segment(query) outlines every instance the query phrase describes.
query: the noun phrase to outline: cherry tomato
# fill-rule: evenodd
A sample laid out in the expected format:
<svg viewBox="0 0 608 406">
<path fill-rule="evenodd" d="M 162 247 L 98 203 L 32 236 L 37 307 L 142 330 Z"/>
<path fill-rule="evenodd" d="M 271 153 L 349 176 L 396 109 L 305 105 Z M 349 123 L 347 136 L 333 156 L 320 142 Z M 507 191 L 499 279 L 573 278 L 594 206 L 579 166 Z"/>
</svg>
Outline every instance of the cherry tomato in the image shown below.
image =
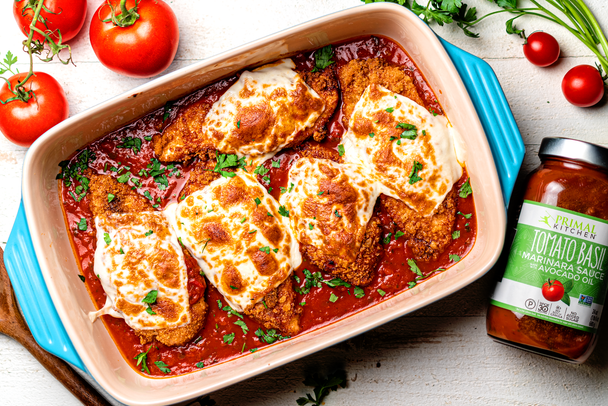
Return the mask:
<svg viewBox="0 0 608 406">
<path fill-rule="evenodd" d="M 35 27 L 43 31 L 50 30 L 54 32 L 60 30 L 63 44 L 76 36 L 83 26 L 87 11 L 87 0 L 44 0 L 43 8 L 40 13 L 40 17 L 46 22 L 46 26 L 40 19 L 36 24 Z M 14 17 L 23 33 L 28 36 L 30 31 L 29 27 L 35 14 L 36 0 L 13 0 L 13 11 Z M 42 41 L 44 37 L 35 31 L 33 38 Z M 57 41 L 59 37 L 55 32 L 51 37 Z"/>
<path fill-rule="evenodd" d="M 105 1 L 98 9 L 92 19 L 90 29 L 90 42 L 97 57 L 102 64 L 117 73 L 130 77 L 145 78 L 157 75 L 168 68 L 176 54 L 179 41 L 179 30 L 176 17 L 171 8 L 161 0 L 141 0 L 137 7 L 138 18 L 133 25 L 122 27 L 116 25 L 111 21 L 103 22 L 111 17 L 111 8 Z M 109 0 L 118 15 L 122 14 L 120 10 L 120 0 Z M 126 0 L 126 8 L 131 9 L 135 4 L 135 0 Z"/>
<path fill-rule="evenodd" d="M 69 108 L 65 93 L 60 84 L 51 76 L 42 72 L 35 72 L 26 83 L 25 88 L 34 92 L 35 96 L 30 98 L 27 102 L 16 100 L 0 105 L 0 131 L 12 142 L 21 146 L 29 146 L 39 137 L 49 129 L 67 118 L 69 114 Z M 4 101 L 15 96 L 10 90 L 6 82 L 0 89 L 0 98 Z M 19 81 L 24 79 L 28 73 L 24 72 L 10 77 L 11 88 L 15 88 Z"/>
<path fill-rule="evenodd" d="M 556 62 L 560 54 L 560 48 L 556 39 L 548 33 L 538 31 L 531 34 L 527 39 L 523 47 L 524 54 L 531 63 L 537 66 L 546 67 Z"/>
<path fill-rule="evenodd" d="M 588 65 L 578 65 L 569 70 L 564 77 L 562 83 L 562 91 L 566 99 L 572 104 L 579 107 L 589 107 L 598 103 L 602 98 L 604 94 L 604 83 L 600 73 L 595 67 Z"/>
<path fill-rule="evenodd" d="M 565 290 L 561 282 L 557 280 L 552 280 L 550 279 L 542 285 L 542 293 L 545 299 L 552 302 L 561 300 L 564 295 Z"/>
</svg>

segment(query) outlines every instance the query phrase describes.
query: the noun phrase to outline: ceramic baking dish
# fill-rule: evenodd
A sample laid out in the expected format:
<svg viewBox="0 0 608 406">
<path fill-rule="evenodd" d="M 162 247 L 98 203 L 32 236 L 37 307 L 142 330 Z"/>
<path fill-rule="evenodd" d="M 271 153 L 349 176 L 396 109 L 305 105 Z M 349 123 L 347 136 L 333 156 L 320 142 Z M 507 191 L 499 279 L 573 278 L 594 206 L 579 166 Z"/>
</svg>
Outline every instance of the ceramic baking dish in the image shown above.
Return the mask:
<svg viewBox="0 0 608 406">
<path fill-rule="evenodd" d="M 441 299 L 479 278 L 494 264 L 502 250 L 505 226 L 505 206 L 523 158 L 523 143 L 501 89 L 490 67 L 482 61 L 438 39 L 425 24 L 405 8 L 386 2 L 349 9 L 323 17 L 239 47 L 162 77 L 114 98 L 66 120 L 37 140 L 27 153 L 23 170 L 22 205 L 8 243 L 5 256 L 8 270 L 26 319 L 36 338 L 43 347 L 89 373 L 108 393 L 121 402 L 133 405 L 162 405 L 177 402 L 222 388 L 335 344 Z M 325 327 L 273 345 L 255 353 L 182 376 L 161 379 L 144 377 L 132 369 L 125 361 L 102 322 L 91 324 L 87 316 L 94 306 L 85 287 L 76 276 L 79 272 L 64 224 L 56 180 L 59 162 L 66 159 L 86 144 L 176 99 L 245 67 L 262 64 L 304 50 L 313 49 L 354 37 L 371 34 L 386 36 L 400 44 L 414 60 L 435 92 L 449 119 L 462 135 L 468 152 L 467 167 L 474 190 L 478 223 L 477 240 L 471 252 L 460 262 L 437 277 L 374 306 Z"/>
</svg>

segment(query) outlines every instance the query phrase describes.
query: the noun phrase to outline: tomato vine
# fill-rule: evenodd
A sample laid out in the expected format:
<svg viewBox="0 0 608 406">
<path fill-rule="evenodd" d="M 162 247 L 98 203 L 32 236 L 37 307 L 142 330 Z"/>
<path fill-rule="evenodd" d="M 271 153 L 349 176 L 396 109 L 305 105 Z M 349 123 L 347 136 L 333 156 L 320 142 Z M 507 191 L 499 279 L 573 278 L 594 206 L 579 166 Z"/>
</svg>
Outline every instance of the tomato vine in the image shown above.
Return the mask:
<svg viewBox="0 0 608 406">
<path fill-rule="evenodd" d="M 48 28 L 45 18 L 40 15 L 43 8 L 48 13 L 54 14 L 44 6 L 44 0 L 29 0 L 22 10 L 23 15 L 28 8 L 34 10 L 34 14 L 29 27 L 29 33 L 27 39 L 23 41 L 23 49 L 29 56 L 29 70 L 27 75 L 13 87 L 8 79 L 1 77 L 7 84 L 10 91 L 14 96 L 4 100 L 0 99 L 1 104 L 17 101 L 21 101 L 26 103 L 32 98 L 36 97 L 34 92 L 25 88 L 26 82 L 34 75 L 33 64 L 33 56 L 37 55 L 40 60 L 44 62 L 51 62 L 56 55 L 62 64 L 66 65 L 72 62 L 71 49 L 69 45 L 62 43 L 62 35 L 60 30 L 53 31 Z M 10 66 L 18 60 L 12 53 L 8 52 L 3 64 L 2 73 L 9 71 L 14 74 Z M 59 54 L 64 49 L 68 49 L 69 55 L 64 61 Z M 36 26 L 37 22 L 41 22 L 47 29 L 44 31 Z M 35 39 L 34 36 L 35 33 L 39 34 L 44 40 Z M 57 39 L 52 39 L 55 35 Z"/>
</svg>

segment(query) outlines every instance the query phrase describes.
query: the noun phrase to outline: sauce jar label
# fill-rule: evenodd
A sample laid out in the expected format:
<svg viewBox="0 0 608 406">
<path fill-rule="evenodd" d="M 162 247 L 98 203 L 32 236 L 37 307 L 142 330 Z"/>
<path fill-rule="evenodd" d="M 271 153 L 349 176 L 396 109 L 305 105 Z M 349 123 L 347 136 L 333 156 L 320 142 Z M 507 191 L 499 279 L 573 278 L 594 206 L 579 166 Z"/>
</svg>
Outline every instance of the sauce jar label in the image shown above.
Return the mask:
<svg viewBox="0 0 608 406">
<path fill-rule="evenodd" d="M 557 207 L 526 200 L 523 205 L 504 277 L 497 285 L 491 299 L 493 305 L 565 326 L 589 332 L 596 332 L 606 294 L 606 279 L 605 274 L 608 267 L 607 249 L 608 245 L 608 222 L 600 219 Z"/>
</svg>

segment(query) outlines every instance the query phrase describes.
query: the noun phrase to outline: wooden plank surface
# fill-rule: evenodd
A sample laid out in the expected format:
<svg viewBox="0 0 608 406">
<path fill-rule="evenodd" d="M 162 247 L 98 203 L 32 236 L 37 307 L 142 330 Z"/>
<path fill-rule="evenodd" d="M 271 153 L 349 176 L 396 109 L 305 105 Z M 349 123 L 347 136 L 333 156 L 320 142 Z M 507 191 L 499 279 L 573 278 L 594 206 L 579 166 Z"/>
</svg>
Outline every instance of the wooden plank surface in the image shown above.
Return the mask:
<svg viewBox="0 0 608 406">
<path fill-rule="evenodd" d="M 608 352 L 606 334 L 600 337 L 598 347 L 587 363 L 581 366 L 565 364 L 494 343 L 485 334 L 485 314 L 489 296 L 503 267 L 499 264 L 477 282 L 447 298 L 399 320 L 313 355 L 211 395 L 218 405 L 296 405 L 295 400 L 309 390 L 301 382 L 308 373 L 344 368 L 348 375 L 348 388 L 331 394 L 325 405 L 416 404 L 439 405 L 608 405 Z M 541 29 L 554 34 L 560 43 L 563 55 L 555 66 L 543 69 L 532 66 L 523 56 L 520 38 L 504 34 L 505 14 L 489 19 L 479 27 L 481 39 L 468 39 L 455 27 L 433 27 L 445 39 L 489 62 L 497 74 L 517 121 L 528 151 L 522 175 L 538 164 L 536 153 L 543 136 L 567 136 L 607 145 L 608 108 L 605 99 L 595 108 L 581 109 L 568 105 L 561 93 L 561 78 L 570 67 L 583 63 L 593 64 L 592 54 L 563 28 L 538 19 L 521 19 L 519 24 L 530 32 Z M 273 0 L 236 0 L 219 2 L 175 0 L 169 2 L 178 17 L 180 28 L 180 46 L 171 71 L 244 43 L 316 17 L 361 4 L 358 0 L 304 0 L 296 2 Z M 145 82 L 118 76 L 98 63 L 88 41 L 88 25 L 100 0 L 89 0 L 89 10 L 84 29 L 72 43 L 75 66 L 36 63 L 36 69 L 52 74 L 66 90 L 72 115 Z M 77 401 L 20 346 L 6 336 L 0 336 L 0 403 L 11 405 L 77 405 Z M 21 168 L 26 151 L 0 137 L 0 184 L 4 193 L 0 202 L 0 244 L 5 245 L 19 204 Z M 27 70 L 26 57 L 21 51 L 22 36 L 12 18 L 7 0 L 0 16 L 1 35 L 0 52 L 10 50 L 20 57 L 19 70 Z M 587 0 L 604 29 L 608 30 L 608 1 Z M 470 0 L 482 13 L 494 8 L 484 0 Z"/>
</svg>

